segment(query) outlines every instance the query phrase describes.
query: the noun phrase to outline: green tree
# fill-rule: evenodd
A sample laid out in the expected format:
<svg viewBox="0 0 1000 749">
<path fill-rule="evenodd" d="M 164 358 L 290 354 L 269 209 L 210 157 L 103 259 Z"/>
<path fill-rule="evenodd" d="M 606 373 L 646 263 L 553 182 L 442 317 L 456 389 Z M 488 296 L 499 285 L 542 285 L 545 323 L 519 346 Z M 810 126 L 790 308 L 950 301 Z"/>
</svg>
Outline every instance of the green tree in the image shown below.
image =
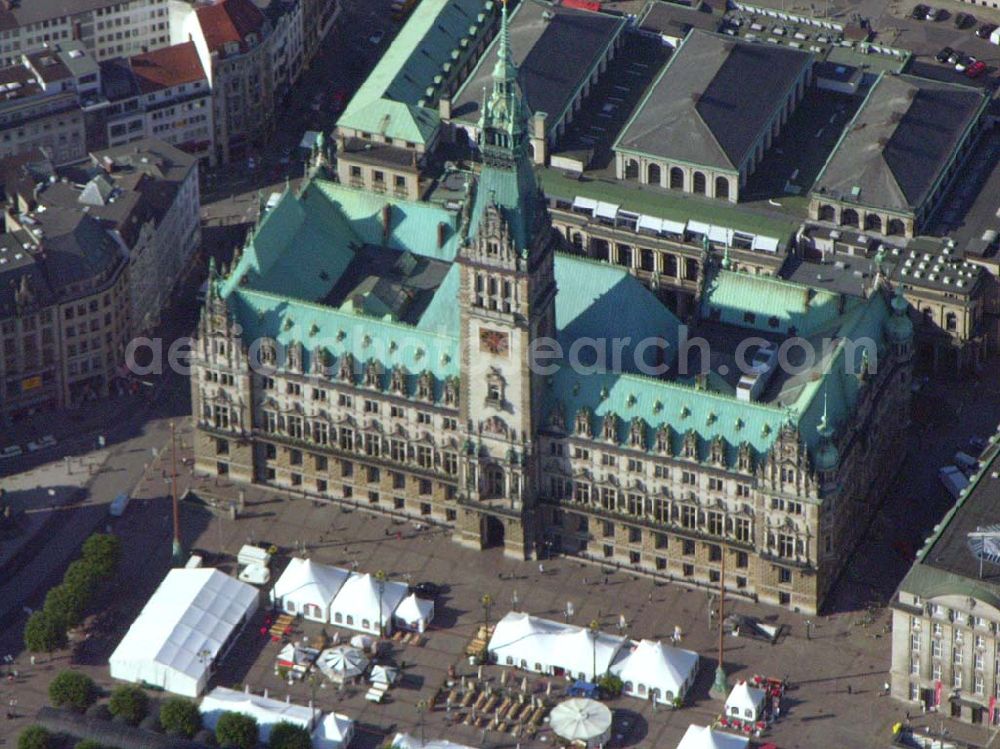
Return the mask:
<svg viewBox="0 0 1000 749">
<path fill-rule="evenodd" d="M 63 584 L 70 587 L 79 594 L 89 599 L 96 588 L 99 578 L 98 571 L 95 565 L 83 559 L 77 559 L 68 566 L 63 578 Z"/>
<path fill-rule="evenodd" d="M 202 718 L 197 706 L 193 701 L 180 697 L 171 697 L 164 701 L 161 707 L 159 716 L 162 727 L 168 733 L 182 736 L 186 738 L 191 738 L 202 728 Z"/>
<path fill-rule="evenodd" d="M 121 542 L 118 537 L 110 534 L 92 534 L 84 543 L 82 549 L 82 559 L 94 565 L 99 578 L 108 577 L 114 572 L 121 558 Z"/>
<path fill-rule="evenodd" d="M 67 645 L 66 628 L 61 626 L 61 622 L 55 620 L 40 610 L 32 613 L 26 624 L 24 634 L 24 644 L 29 651 L 35 653 L 51 653 Z"/>
<path fill-rule="evenodd" d="M 54 622 L 58 623 L 65 629 L 77 625 L 81 621 L 89 599 L 80 588 L 64 583 L 49 590 L 45 598 L 43 609 L 44 613 Z"/>
<path fill-rule="evenodd" d="M 82 712 L 97 700 L 97 689 L 92 679 L 86 675 L 76 671 L 66 670 L 58 674 L 49 685 L 49 698 L 54 707 L 67 707 Z"/>
<path fill-rule="evenodd" d="M 18 738 L 18 749 L 49 749 L 52 742 L 52 736 L 46 729 L 39 725 L 32 725 L 23 730 Z"/>
<path fill-rule="evenodd" d="M 146 715 L 148 711 L 149 701 L 148 697 L 142 689 L 133 685 L 124 685 L 117 688 L 112 692 L 109 702 L 109 708 L 113 716 L 119 716 L 131 725 L 137 725 Z"/>
<path fill-rule="evenodd" d="M 235 712 L 225 712 L 220 716 L 215 729 L 217 739 L 220 747 L 236 749 L 256 749 L 259 736 L 258 724 L 255 718 Z"/>
<path fill-rule="evenodd" d="M 303 727 L 283 720 L 272 728 L 268 742 L 269 749 L 311 749 L 312 743 L 310 733 Z"/>
</svg>

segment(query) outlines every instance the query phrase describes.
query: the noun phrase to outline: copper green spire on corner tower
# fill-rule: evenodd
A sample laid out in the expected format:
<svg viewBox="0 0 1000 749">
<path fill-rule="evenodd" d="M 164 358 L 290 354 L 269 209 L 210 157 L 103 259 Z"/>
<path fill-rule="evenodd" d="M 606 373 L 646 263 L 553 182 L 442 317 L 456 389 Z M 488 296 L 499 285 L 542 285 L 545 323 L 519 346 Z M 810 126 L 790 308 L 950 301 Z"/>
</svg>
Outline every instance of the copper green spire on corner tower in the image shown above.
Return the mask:
<svg viewBox="0 0 1000 749">
<path fill-rule="evenodd" d="M 497 61 L 492 72 L 492 90 L 485 98 L 480 124 L 480 146 L 486 159 L 491 156 L 515 158 L 520 150 L 524 149 L 527 125 L 527 112 L 518 84 L 518 71 L 513 59 L 510 43 L 507 2 L 501 4 L 501 21 L 497 39 Z"/>
</svg>

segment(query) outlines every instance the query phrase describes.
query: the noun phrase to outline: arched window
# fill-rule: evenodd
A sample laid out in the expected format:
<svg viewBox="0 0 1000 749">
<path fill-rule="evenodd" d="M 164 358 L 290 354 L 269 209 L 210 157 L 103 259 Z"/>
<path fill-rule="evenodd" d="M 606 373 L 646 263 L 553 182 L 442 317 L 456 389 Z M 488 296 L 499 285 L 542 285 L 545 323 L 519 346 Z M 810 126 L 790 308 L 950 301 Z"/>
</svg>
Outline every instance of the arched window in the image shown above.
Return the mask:
<svg viewBox="0 0 1000 749">
<path fill-rule="evenodd" d="M 661 185 L 661 169 L 659 165 L 654 163 L 650 163 L 647 168 L 647 183 L 655 185 Z"/>
<path fill-rule="evenodd" d="M 693 192 L 697 194 L 706 194 L 706 178 L 703 172 L 695 171 L 693 177 Z"/>
<path fill-rule="evenodd" d="M 887 232 L 888 235 L 903 235 L 905 232 L 905 226 L 903 221 L 899 219 L 889 219 L 887 227 L 888 231 Z"/>
<path fill-rule="evenodd" d="M 625 165 L 625 180 L 637 180 L 639 176 L 639 164 L 637 160 L 633 159 L 627 159 Z"/>
<path fill-rule="evenodd" d="M 684 171 L 679 167 L 672 167 L 669 172 L 669 187 L 672 189 L 684 189 Z"/>
<path fill-rule="evenodd" d="M 865 217 L 865 230 L 881 233 L 882 231 L 882 218 L 876 214 L 868 213 Z"/>
<path fill-rule="evenodd" d="M 371 629 L 371 625 L 369 620 L 367 619 L 363 619 L 361 623 L 362 628 L 365 629 Z"/>
<path fill-rule="evenodd" d="M 342 623 L 343 619 L 342 615 L 339 611 L 334 614 L 334 619 L 335 623 Z"/>
<path fill-rule="evenodd" d="M 857 227 L 859 226 L 859 217 L 857 211 L 853 209 L 844 209 L 841 214 L 841 225 Z"/>
<path fill-rule="evenodd" d="M 722 199 L 729 199 L 730 193 L 730 183 L 728 178 L 719 175 L 715 180 L 715 197 Z"/>
<path fill-rule="evenodd" d="M 819 220 L 832 222 L 835 221 L 836 212 L 834 207 L 828 204 L 820 205 L 818 216 Z"/>
<path fill-rule="evenodd" d="M 285 601 L 285 608 L 286 612 L 291 613 L 295 613 L 296 606 L 294 601 Z"/>
<path fill-rule="evenodd" d="M 354 620 L 352 615 L 347 615 L 346 618 L 346 624 L 350 626 L 354 626 Z"/>
</svg>

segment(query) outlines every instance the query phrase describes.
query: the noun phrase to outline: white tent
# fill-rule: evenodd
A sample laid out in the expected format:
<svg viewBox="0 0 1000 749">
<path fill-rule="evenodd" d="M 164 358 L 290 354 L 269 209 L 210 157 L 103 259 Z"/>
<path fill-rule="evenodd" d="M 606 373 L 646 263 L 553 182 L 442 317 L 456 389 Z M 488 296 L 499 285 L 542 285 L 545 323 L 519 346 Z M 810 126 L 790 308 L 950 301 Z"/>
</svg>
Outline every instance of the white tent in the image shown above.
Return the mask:
<svg viewBox="0 0 1000 749">
<path fill-rule="evenodd" d="M 204 689 L 214 661 L 222 655 L 258 607 L 258 590 L 212 568 L 172 569 L 146 604 L 110 658 L 110 674 L 114 678 L 137 683 L 146 683 L 180 695 L 195 697 Z"/>
<path fill-rule="evenodd" d="M 468 746 L 455 743 L 446 740 L 434 739 L 422 742 L 417 738 L 405 733 L 397 733 L 393 738 L 391 746 L 395 749 L 471 749 Z"/>
<path fill-rule="evenodd" d="M 612 715 L 610 709 L 601 703 L 591 699 L 581 698 L 571 698 L 559 704 L 551 711 L 549 719 L 551 729 L 563 739 L 573 742 L 579 742 L 591 747 L 603 745 L 609 739 L 612 722 Z"/>
<path fill-rule="evenodd" d="M 319 714 L 317 710 L 264 696 L 222 687 L 217 687 L 206 695 L 199 708 L 206 728 L 214 730 L 219 718 L 226 712 L 235 712 L 256 718 L 259 728 L 259 738 L 262 743 L 266 743 L 274 726 L 281 722 L 287 722 L 304 728 L 311 733 Z"/>
<path fill-rule="evenodd" d="M 384 684 L 391 685 L 395 683 L 399 675 L 398 669 L 388 666 L 380 665 L 375 665 L 372 669 L 369 678 L 372 684 Z"/>
<path fill-rule="evenodd" d="M 749 739 L 744 737 L 712 730 L 710 726 L 701 726 L 690 724 L 680 743 L 677 745 L 677 749 L 747 749 L 749 745 Z"/>
<path fill-rule="evenodd" d="M 330 604 L 350 574 L 347 570 L 317 563 L 307 559 L 292 558 L 273 588 L 271 598 L 284 612 L 291 614 L 301 614 L 304 618 L 325 623 L 330 621 Z"/>
<path fill-rule="evenodd" d="M 381 597 L 381 622 L 387 635 L 392 631 L 392 616 L 395 609 L 408 593 L 408 585 L 393 581 L 384 581 L 380 595 L 380 583 L 370 574 L 351 574 L 335 597 L 331 606 L 331 623 L 360 631 L 379 634 L 380 617 L 379 613 Z"/>
<path fill-rule="evenodd" d="M 329 713 L 324 716 L 317 726 L 312 737 L 312 744 L 314 749 L 342 749 L 350 744 L 354 731 L 354 721 L 345 715 L 334 713 Z"/>
<path fill-rule="evenodd" d="M 434 612 L 434 601 L 420 598 L 414 594 L 410 594 L 397 607 L 394 614 L 394 623 L 397 628 L 420 632 L 424 632 L 433 618 Z"/>
<path fill-rule="evenodd" d="M 724 714 L 729 717 L 755 721 L 759 720 L 763 712 L 766 695 L 765 691 L 750 686 L 744 681 L 740 681 L 734 686 L 725 702 Z"/>
<path fill-rule="evenodd" d="M 695 652 L 664 645 L 650 640 L 642 640 L 615 663 L 611 670 L 621 678 L 624 683 L 623 693 L 644 699 L 653 699 L 662 704 L 670 704 L 677 697 L 683 698 L 694 682 L 698 671 L 699 657 Z"/>
<path fill-rule="evenodd" d="M 510 612 L 498 622 L 488 645 L 488 651 L 499 665 L 513 666 L 530 671 L 552 674 L 567 673 L 574 678 L 589 679 L 600 676 L 607 672 L 625 642 L 624 638 L 600 632 L 595 636 L 587 629 L 531 616 L 525 613 Z M 592 673 L 596 664 L 596 674 Z"/>
<path fill-rule="evenodd" d="M 367 668 L 369 661 L 360 650 L 349 646 L 342 645 L 322 651 L 317 664 L 323 673 L 337 683 L 342 683 L 359 677 Z"/>
</svg>

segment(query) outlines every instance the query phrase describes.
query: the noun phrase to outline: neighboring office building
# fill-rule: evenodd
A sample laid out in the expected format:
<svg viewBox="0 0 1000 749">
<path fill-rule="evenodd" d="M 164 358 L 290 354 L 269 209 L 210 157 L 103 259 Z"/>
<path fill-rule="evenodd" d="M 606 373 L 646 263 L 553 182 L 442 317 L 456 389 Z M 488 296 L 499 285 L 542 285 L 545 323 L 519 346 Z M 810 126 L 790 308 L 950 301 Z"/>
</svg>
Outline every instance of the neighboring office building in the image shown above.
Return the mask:
<svg viewBox="0 0 1000 749">
<path fill-rule="evenodd" d="M 34 51 L 47 44 L 77 41 L 98 61 L 117 56 L 136 54 L 169 44 L 169 0 L 75 0 L 69 3 L 64 0 L 6 0 L 0 6 L 0 65 L 14 65 L 24 53 Z"/>
<path fill-rule="evenodd" d="M 420 198 L 424 191 L 422 172 L 426 160 L 434 151 L 442 135 L 442 113 L 449 116 L 449 101 L 472 71 L 494 35 L 497 24 L 497 5 L 494 0 L 422 0 L 418 11 L 411 15 L 337 121 L 336 129 L 338 177 L 341 183 L 412 200 Z"/>
<path fill-rule="evenodd" d="M 304 70 L 306 62 L 304 42 L 304 19 L 303 15 L 305 0 L 271 0 L 263 9 L 270 22 L 273 30 L 268 42 L 271 49 L 271 61 L 272 87 L 274 102 L 280 105 Z"/>
<path fill-rule="evenodd" d="M 737 38 L 694 30 L 681 42 L 614 143 L 616 177 L 736 202 L 743 188 L 811 85 L 813 54 L 784 46 L 743 41 Z"/>
<path fill-rule="evenodd" d="M 6 220 L 8 231 L 0 237 L 0 420 L 18 419 L 35 412 L 67 407 L 86 399 L 106 395 L 124 360 L 124 351 L 131 334 L 127 260 L 114 238 L 92 216 L 75 209 L 55 208 L 41 212 L 8 208 Z"/>
<path fill-rule="evenodd" d="M 583 101 L 625 41 L 626 19 L 619 17 L 555 5 L 551 6 L 529 1 L 518 3 L 509 20 L 509 42 L 528 110 L 532 113 L 529 150 L 537 164 L 547 164 L 549 152 L 573 120 Z M 441 119 L 451 122 L 455 129 L 467 132 L 470 143 L 475 143 L 482 113 L 483 94 L 497 61 L 499 41 L 495 39 L 453 97 L 442 97 L 440 107 Z"/>
<path fill-rule="evenodd" d="M 84 108 L 93 104 L 101 96 L 101 81 L 99 67 L 77 42 L 67 42 L 24 55 L 19 64 L 0 69 L 0 156 L 11 156 L 44 147 L 55 164 L 62 164 L 82 159 L 86 154 L 86 129 Z"/>
<path fill-rule="evenodd" d="M 997 582 L 999 528 L 996 524 L 1000 490 L 998 451 L 995 434 L 984 455 L 979 457 L 981 467 L 972 484 L 936 527 L 898 588 L 892 602 L 892 644 L 891 693 L 896 699 L 911 703 L 913 712 L 923 708 L 973 723 L 987 725 L 992 701 L 1000 697 L 1000 588 Z M 926 487 L 926 491 L 944 496 L 945 488 L 938 484 Z M 976 532 L 991 532 L 989 539 L 969 537 Z M 996 711 L 992 725 L 1000 725 L 1000 711 Z M 930 497 L 916 497 L 916 501 L 938 501 Z"/>
<path fill-rule="evenodd" d="M 815 182 L 810 197 L 809 218 L 884 235 L 914 237 L 922 230 L 941 202 L 959 168 L 985 128 L 989 97 L 979 89 L 906 75 L 881 74 L 847 127 Z"/>
<path fill-rule="evenodd" d="M 497 545 L 518 559 L 557 550 L 668 580 L 716 588 L 724 563 L 731 591 L 806 612 L 816 611 L 847 561 L 898 460 L 909 408 L 912 331 L 904 301 L 880 286 L 860 299 L 727 269 L 727 257 L 703 270 L 703 291 L 690 315 L 697 333 L 713 340 L 713 356 L 686 375 L 640 376 L 626 353 L 621 374 L 586 374 L 564 364 L 543 375 L 527 366 L 528 350 L 538 336 L 557 336 L 564 350 L 580 338 L 658 337 L 669 341 L 661 360 L 677 373 L 680 321 L 628 272 L 554 251 L 557 243 L 528 152 L 528 121 L 510 52 L 501 48 L 479 138 L 484 164 L 457 212 L 313 178 L 297 193 L 288 192 L 264 218 L 224 280 L 213 272 L 197 335 L 192 377 L 196 470 L 420 517 L 451 527 L 455 541 L 478 548 Z M 778 343 L 794 335 L 838 341 L 807 373 L 779 373 L 750 400 L 739 397 L 733 357 L 735 344 L 750 334 Z M 258 352 L 265 371 L 251 371 L 248 351 Z"/>
<path fill-rule="evenodd" d="M 245 156 L 249 151 L 263 142 L 273 125 L 274 104 L 270 38 L 273 29 L 265 14 L 250 0 L 215 0 L 211 3 L 195 5 L 175 26 L 180 29 L 178 41 L 193 41 L 205 70 L 209 73 L 214 102 L 213 120 L 216 161 L 227 163 L 233 158 Z"/>
<path fill-rule="evenodd" d="M 215 160 L 212 92 L 208 74 L 203 68 L 194 43 L 187 42 L 129 58 L 110 61 L 103 64 L 106 96 L 109 102 L 95 128 L 99 131 L 91 141 L 91 150 L 120 146 L 133 141 L 151 138 L 159 139 L 199 158 L 207 165 Z"/>
<path fill-rule="evenodd" d="M 302 0 L 303 43 L 304 47 L 304 58 L 307 68 L 309 63 L 316 55 L 323 40 L 330 31 L 341 9 L 341 0 Z"/>
<path fill-rule="evenodd" d="M 715 14 L 709 6 L 694 7 L 661 0 L 652 0 L 636 24 L 640 32 L 660 39 L 663 44 L 676 49 L 690 31 L 696 29 L 708 32 L 718 32 L 723 14 Z"/>
</svg>

